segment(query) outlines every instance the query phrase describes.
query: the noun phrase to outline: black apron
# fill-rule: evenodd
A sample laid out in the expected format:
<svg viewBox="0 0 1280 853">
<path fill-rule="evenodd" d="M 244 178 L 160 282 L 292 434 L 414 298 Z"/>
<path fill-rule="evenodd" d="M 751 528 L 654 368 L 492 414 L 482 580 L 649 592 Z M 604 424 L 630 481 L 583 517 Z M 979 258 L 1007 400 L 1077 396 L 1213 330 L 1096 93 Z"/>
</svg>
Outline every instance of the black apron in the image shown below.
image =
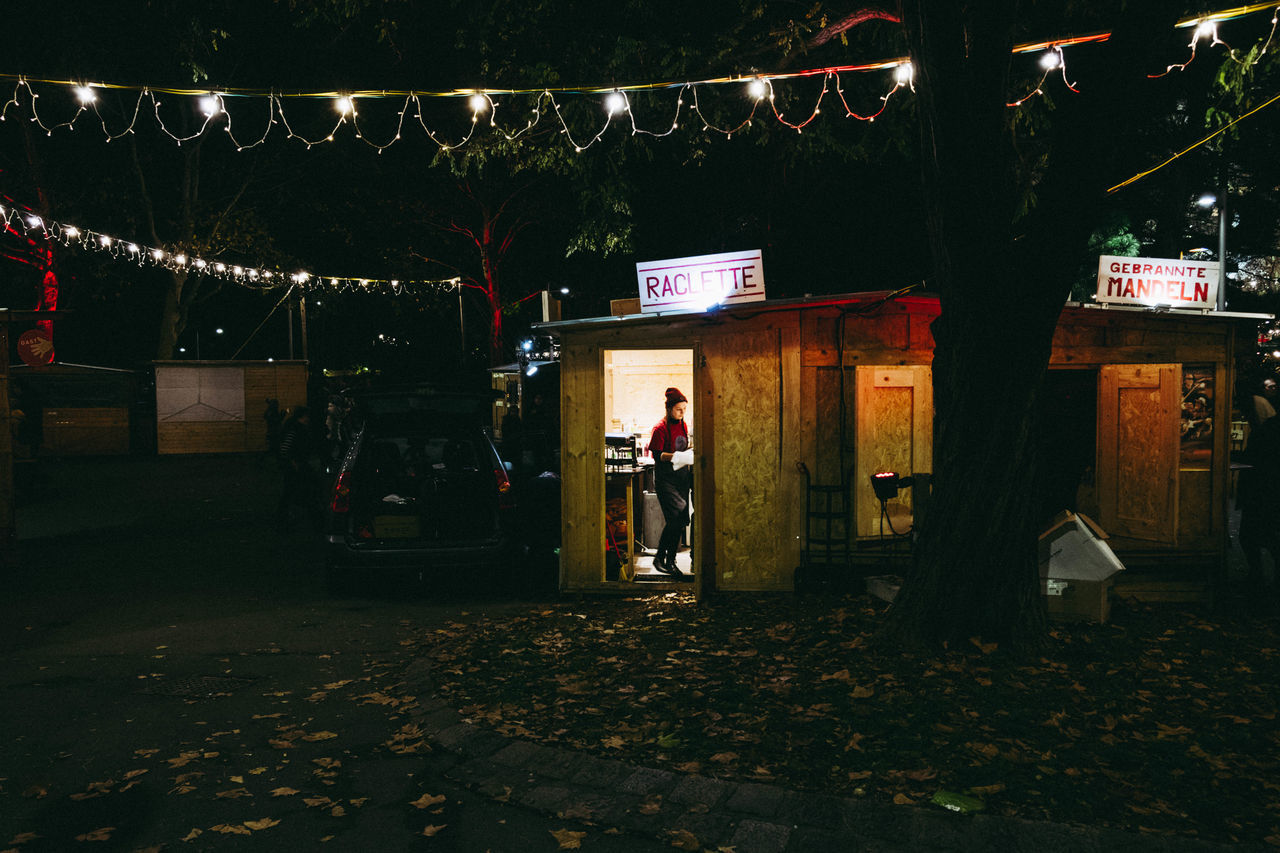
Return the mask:
<svg viewBox="0 0 1280 853">
<path fill-rule="evenodd" d="M 671 461 L 665 461 L 655 458 L 655 484 L 656 494 L 666 523 L 688 524 L 690 518 L 689 511 L 689 496 L 692 480 L 692 466 L 686 466 L 676 471 Z M 673 450 L 682 451 L 688 448 L 688 435 L 676 435 L 672 440 Z"/>
</svg>

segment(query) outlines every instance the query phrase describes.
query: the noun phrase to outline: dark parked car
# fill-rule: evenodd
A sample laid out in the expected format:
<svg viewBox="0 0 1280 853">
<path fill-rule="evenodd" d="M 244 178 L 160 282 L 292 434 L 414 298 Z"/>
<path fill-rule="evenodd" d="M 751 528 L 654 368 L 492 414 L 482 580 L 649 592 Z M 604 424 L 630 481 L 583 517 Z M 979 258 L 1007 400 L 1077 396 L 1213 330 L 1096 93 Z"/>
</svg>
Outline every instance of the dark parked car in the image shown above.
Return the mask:
<svg viewBox="0 0 1280 853">
<path fill-rule="evenodd" d="M 345 454 L 338 465 L 326 511 L 326 578 L 334 591 L 349 589 L 363 580 L 398 572 L 418 573 L 424 579 L 466 582 L 472 573 L 490 580 L 515 560 L 516 547 L 510 532 L 515 511 L 509 471 L 483 427 L 492 402 L 483 395 L 412 388 L 360 393 L 349 400 L 349 437 Z"/>
</svg>

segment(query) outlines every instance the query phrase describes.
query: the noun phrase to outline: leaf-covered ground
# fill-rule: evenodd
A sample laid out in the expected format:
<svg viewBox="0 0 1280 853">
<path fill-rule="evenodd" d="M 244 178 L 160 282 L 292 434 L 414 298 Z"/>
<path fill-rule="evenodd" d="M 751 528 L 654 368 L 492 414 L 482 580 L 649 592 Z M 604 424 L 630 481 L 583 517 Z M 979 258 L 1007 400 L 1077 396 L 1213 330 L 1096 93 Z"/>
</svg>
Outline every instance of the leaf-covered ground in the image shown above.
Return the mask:
<svg viewBox="0 0 1280 853">
<path fill-rule="evenodd" d="M 871 598 L 818 599 L 729 595 L 701 608 L 683 593 L 532 607 L 528 613 L 454 626 L 421 638 L 440 692 L 472 718 L 506 734 L 575 748 L 649 766 L 903 804 L 928 802 L 938 790 L 976 796 L 990 813 L 1280 846 L 1280 645 L 1274 616 L 1222 622 L 1178 608 L 1117 604 L 1111 624 L 1054 625 L 1049 649 L 1038 660 L 1018 660 L 976 638 L 969 646 L 930 657 L 894 653 L 874 641 L 885 611 Z"/>
</svg>

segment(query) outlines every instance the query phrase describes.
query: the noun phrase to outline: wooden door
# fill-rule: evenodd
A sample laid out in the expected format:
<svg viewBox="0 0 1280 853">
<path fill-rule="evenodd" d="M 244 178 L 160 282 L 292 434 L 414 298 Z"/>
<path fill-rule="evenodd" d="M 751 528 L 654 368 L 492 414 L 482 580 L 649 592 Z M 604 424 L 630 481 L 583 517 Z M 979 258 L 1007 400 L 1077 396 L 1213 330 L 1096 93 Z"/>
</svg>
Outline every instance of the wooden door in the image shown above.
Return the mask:
<svg viewBox="0 0 1280 853">
<path fill-rule="evenodd" d="M 1176 545 L 1178 522 L 1178 474 L 1181 365 L 1175 364 L 1149 364 L 1145 365 L 1107 365 L 1101 369 L 1098 412 L 1098 497 L 1101 527 L 1112 536 Z"/>
<path fill-rule="evenodd" d="M 915 472 L 932 473 L 932 387 L 931 368 L 927 366 L 858 366 L 856 370 L 855 462 L 851 486 L 856 522 L 856 534 L 860 537 L 878 536 L 881 532 L 881 507 L 872 490 L 870 477 L 875 472 L 894 471 L 905 477 Z M 901 532 L 910 526 L 909 514 L 912 507 L 912 490 L 904 489 L 888 506 L 894 526 Z M 891 531 L 886 522 L 884 532 L 887 536 Z"/>
</svg>

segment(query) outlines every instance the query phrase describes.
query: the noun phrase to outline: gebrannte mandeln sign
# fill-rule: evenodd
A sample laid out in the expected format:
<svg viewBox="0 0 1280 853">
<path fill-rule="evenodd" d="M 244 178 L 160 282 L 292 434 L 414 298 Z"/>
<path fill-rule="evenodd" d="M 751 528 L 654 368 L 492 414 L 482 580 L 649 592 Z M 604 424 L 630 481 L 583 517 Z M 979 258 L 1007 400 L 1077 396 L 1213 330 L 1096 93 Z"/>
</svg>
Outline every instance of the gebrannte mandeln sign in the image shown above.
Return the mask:
<svg viewBox="0 0 1280 853">
<path fill-rule="evenodd" d="M 642 314 L 679 310 L 705 310 L 714 306 L 765 300 L 765 283 L 760 249 L 636 263 Z"/>
<path fill-rule="evenodd" d="M 1176 308 L 1201 309 L 1216 309 L 1221 265 L 1217 262 L 1112 256 L 1101 256 L 1099 261 L 1096 296 L 1098 302 L 1126 304 L 1164 305 Z"/>
</svg>

